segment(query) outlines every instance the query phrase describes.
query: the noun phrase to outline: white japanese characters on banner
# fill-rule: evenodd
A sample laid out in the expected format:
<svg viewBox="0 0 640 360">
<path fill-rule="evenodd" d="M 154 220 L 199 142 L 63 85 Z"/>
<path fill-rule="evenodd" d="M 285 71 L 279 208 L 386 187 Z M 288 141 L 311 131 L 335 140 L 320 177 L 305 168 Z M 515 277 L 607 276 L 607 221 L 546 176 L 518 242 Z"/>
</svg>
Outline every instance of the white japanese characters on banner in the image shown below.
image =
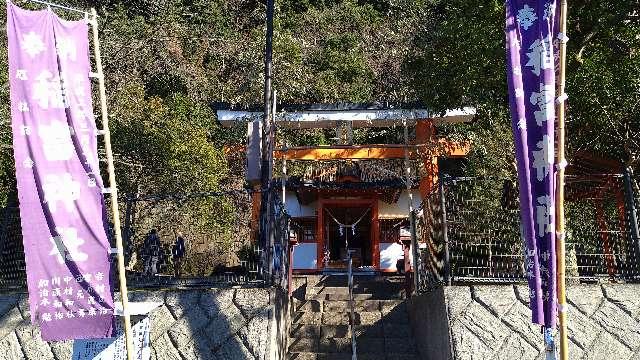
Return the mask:
<svg viewBox="0 0 640 360">
<path fill-rule="evenodd" d="M 557 32 L 556 0 L 506 0 L 506 16 L 507 77 L 510 99 L 510 105 L 518 169 L 522 226 L 522 235 L 526 249 L 525 271 L 528 281 L 533 322 L 551 328 L 555 327 L 557 310 L 556 303 L 555 205 L 554 148 L 555 102 L 555 67 L 554 38 Z"/>
<path fill-rule="evenodd" d="M 110 337 L 113 333 L 114 313 L 106 219 L 97 154 L 97 131 L 92 109 L 91 94 L 88 30 L 87 21 L 68 21 L 58 18 L 51 10 L 33 11 L 23 10 L 7 2 L 7 26 L 13 143 L 26 265 L 31 319 L 32 323 L 40 325 L 43 340 L 59 340 Z"/>
</svg>

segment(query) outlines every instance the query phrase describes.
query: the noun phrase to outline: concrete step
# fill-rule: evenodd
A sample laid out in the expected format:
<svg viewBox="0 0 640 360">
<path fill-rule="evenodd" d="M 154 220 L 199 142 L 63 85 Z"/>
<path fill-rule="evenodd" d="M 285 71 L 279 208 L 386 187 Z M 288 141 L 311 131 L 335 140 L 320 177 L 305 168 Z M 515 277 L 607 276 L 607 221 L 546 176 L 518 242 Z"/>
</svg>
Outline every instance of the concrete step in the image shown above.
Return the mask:
<svg viewBox="0 0 640 360">
<path fill-rule="evenodd" d="M 290 337 L 293 338 L 350 338 L 350 331 L 348 325 L 315 325 L 295 324 L 290 327 Z"/>
<path fill-rule="evenodd" d="M 350 325 L 350 318 L 349 313 L 344 312 L 334 313 L 328 313 L 324 312 L 326 313 L 322 313 L 322 325 Z M 354 325 L 372 325 L 381 322 L 381 312 L 359 312 L 354 314 Z"/>
<path fill-rule="evenodd" d="M 317 312 L 297 311 L 292 315 L 291 324 L 320 325 L 349 325 L 349 312 Z M 354 325 L 370 325 L 378 323 L 393 324 L 409 324 L 408 313 L 400 311 L 390 311 L 386 313 L 379 311 L 362 311 L 354 313 Z"/>
<path fill-rule="evenodd" d="M 343 287 L 347 286 L 347 275 L 306 275 L 304 276 L 294 276 L 294 281 L 305 284 L 309 287 Z M 382 285 L 391 286 L 404 286 L 405 282 L 405 276 L 354 276 L 354 285 L 359 286 L 378 286 Z"/>
<path fill-rule="evenodd" d="M 288 353 L 315 353 L 319 352 L 318 346 L 319 344 L 319 338 L 291 338 L 289 341 Z"/>
<path fill-rule="evenodd" d="M 301 303 L 295 309 L 299 311 L 322 312 L 343 312 L 350 311 L 348 300 L 308 300 Z M 380 311 L 381 309 L 380 300 L 371 300 L 365 299 L 363 300 L 354 300 L 355 302 L 354 307 L 355 311 Z"/>
<path fill-rule="evenodd" d="M 321 300 L 306 300 L 302 301 L 299 301 L 294 303 L 294 309 L 297 311 L 318 312 L 322 312 L 323 310 L 323 301 Z"/>
<path fill-rule="evenodd" d="M 302 353 L 327 353 L 342 354 L 346 353 L 351 354 L 351 338 L 294 338 L 290 339 L 289 352 L 291 353 L 295 352 Z M 384 340 L 382 340 L 382 347 L 384 347 Z"/>
<path fill-rule="evenodd" d="M 319 338 L 315 339 L 305 338 L 290 338 L 289 353 L 331 353 L 342 354 L 346 353 L 351 354 L 351 338 Z M 405 349 L 399 349 L 398 347 L 403 345 L 390 344 L 385 338 L 362 338 L 356 341 L 358 354 L 387 354 L 385 350 L 388 346 L 388 353 L 399 354 L 411 354 L 415 353 L 415 348 Z"/>
<path fill-rule="evenodd" d="M 351 332 L 348 325 L 315 325 L 295 324 L 290 327 L 290 338 L 351 338 Z M 380 323 L 371 325 L 355 325 L 355 329 L 356 338 L 384 337 L 385 336 L 395 337 L 404 336 L 411 336 L 409 325 L 390 324 L 386 325 Z"/>
<path fill-rule="evenodd" d="M 352 350 L 351 339 L 349 338 L 319 338 L 319 352 L 322 353 L 352 354 Z"/>
<path fill-rule="evenodd" d="M 293 308 L 297 311 L 318 312 L 346 312 L 350 311 L 348 300 L 319 300 L 296 301 Z M 396 299 L 390 300 L 354 299 L 355 303 L 354 309 L 356 312 L 373 311 L 381 311 L 384 313 L 388 313 L 394 311 L 407 311 L 406 301 Z"/>
<path fill-rule="evenodd" d="M 341 354 L 333 353 L 304 353 L 298 352 L 300 353 L 289 353 L 287 359 L 290 360 L 351 360 L 351 353 L 345 353 Z M 359 356 L 358 359 L 362 359 Z"/>
<path fill-rule="evenodd" d="M 354 293 L 354 300 L 400 300 L 404 299 L 404 295 L 397 293 Z M 348 292 L 342 293 L 327 293 L 321 292 L 319 293 L 307 293 L 305 296 L 305 300 L 332 300 L 345 301 L 349 300 L 349 296 Z"/>
<path fill-rule="evenodd" d="M 361 286 L 355 285 L 353 291 L 357 294 L 399 294 L 405 289 L 394 286 L 389 286 L 385 284 L 380 285 L 372 286 L 367 286 L 365 285 Z M 314 294 L 322 292 L 325 293 L 343 294 L 348 293 L 349 289 L 346 285 L 343 287 L 307 287 L 306 291 L 309 294 Z"/>
<path fill-rule="evenodd" d="M 291 353 L 287 356 L 289 360 L 351 360 L 351 353 Z M 415 355 L 399 354 L 358 354 L 358 360 L 420 360 L 419 356 Z"/>
<path fill-rule="evenodd" d="M 354 300 L 354 311 L 359 312 L 366 312 L 381 311 L 380 302 L 379 300 Z M 339 300 L 333 301 L 329 300 L 325 300 L 322 307 L 324 312 L 346 312 L 350 311 L 350 301 L 345 301 Z"/>
<path fill-rule="evenodd" d="M 416 353 L 414 354 L 385 354 L 385 360 L 421 360 L 420 356 Z M 358 357 L 359 360 L 368 360 L 366 356 L 363 357 L 359 356 Z"/>
<path fill-rule="evenodd" d="M 378 355 L 382 354 L 386 356 L 392 355 L 397 357 L 404 356 L 414 356 L 417 354 L 415 345 L 411 339 L 403 338 L 373 338 L 361 338 L 356 341 L 358 357 L 368 355 Z M 309 353 L 318 353 L 351 354 L 351 338 L 320 338 L 318 339 L 293 339 L 289 348 L 290 353 L 296 352 Z"/>
<path fill-rule="evenodd" d="M 348 325 L 315 325 L 295 324 L 290 327 L 290 338 L 350 338 L 351 334 Z M 382 337 L 391 338 L 411 338 L 412 335 L 410 325 L 406 324 L 384 323 L 385 322 L 369 325 L 355 325 L 355 333 L 357 339 L 366 338 L 378 338 Z"/>
<path fill-rule="evenodd" d="M 304 279 L 306 284 L 303 291 L 293 304 L 295 311 L 292 315 L 291 321 L 288 359 L 297 360 L 351 360 L 351 336 L 349 310 L 349 294 L 345 276 L 311 276 Z M 404 298 L 404 278 L 370 277 L 357 277 L 354 293 L 354 329 L 358 350 L 358 360 L 410 360 L 419 359 L 409 323 L 407 304 Z"/>
</svg>

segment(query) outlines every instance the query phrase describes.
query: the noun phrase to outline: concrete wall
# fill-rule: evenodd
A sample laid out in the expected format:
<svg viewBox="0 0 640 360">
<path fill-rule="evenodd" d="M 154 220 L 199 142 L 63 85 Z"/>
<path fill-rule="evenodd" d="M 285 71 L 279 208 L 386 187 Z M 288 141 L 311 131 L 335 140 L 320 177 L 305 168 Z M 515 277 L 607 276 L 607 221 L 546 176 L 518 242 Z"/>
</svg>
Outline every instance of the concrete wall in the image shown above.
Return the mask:
<svg viewBox="0 0 640 360">
<path fill-rule="evenodd" d="M 429 360 L 450 360 L 452 356 L 447 313 L 443 288 L 439 288 L 431 292 L 423 295 L 410 298 L 408 303 L 411 323 L 415 341 L 422 359 Z"/>
<path fill-rule="evenodd" d="M 293 255 L 293 269 L 316 269 L 317 265 L 317 243 L 300 243 L 297 245 L 295 245 Z"/>
<path fill-rule="evenodd" d="M 156 291 L 130 292 L 130 301 L 157 301 L 165 304 L 153 312 L 151 318 L 151 340 L 152 352 L 151 359 L 163 360 L 204 359 L 218 360 L 247 359 L 283 359 L 286 346 L 286 327 L 288 323 L 288 302 L 285 294 L 278 290 L 266 288 L 222 288 L 218 289 L 179 291 Z M 30 324 L 27 297 L 24 293 L 12 295 L 0 295 L 0 360 L 9 359 L 67 360 L 71 358 L 72 342 L 43 342 L 40 337 L 39 329 Z"/>
<path fill-rule="evenodd" d="M 442 332 L 448 332 L 453 359 L 544 359 L 543 342 L 540 327 L 531 324 L 528 304 L 529 294 L 528 289 L 525 285 L 506 286 L 459 286 L 449 287 L 412 299 L 410 311 L 417 342 L 421 350 L 431 351 L 428 344 L 432 335 L 440 342 L 443 337 Z M 568 290 L 568 322 L 570 359 L 590 359 L 623 360 L 640 359 L 640 285 L 571 285 Z M 444 301 L 448 321 L 444 324 L 440 317 L 441 301 Z M 430 353 L 421 353 L 425 359 L 442 359 Z M 436 327 L 428 329 L 419 329 L 423 327 Z"/>
</svg>

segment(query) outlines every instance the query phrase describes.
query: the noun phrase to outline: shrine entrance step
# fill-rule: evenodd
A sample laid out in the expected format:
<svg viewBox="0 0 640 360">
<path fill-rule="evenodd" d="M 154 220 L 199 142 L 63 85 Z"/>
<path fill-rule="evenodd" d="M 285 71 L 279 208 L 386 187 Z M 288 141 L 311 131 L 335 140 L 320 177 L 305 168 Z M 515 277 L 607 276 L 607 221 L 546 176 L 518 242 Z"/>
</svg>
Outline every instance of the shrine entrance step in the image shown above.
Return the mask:
<svg viewBox="0 0 640 360">
<path fill-rule="evenodd" d="M 294 282 L 298 285 L 293 302 L 294 310 L 291 318 L 288 360 L 351 359 L 351 334 L 348 311 L 349 307 L 346 276 L 336 275 L 324 276 L 310 275 L 296 277 Z M 358 348 L 358 359 L 402 360 L 419 359 L 408 317 L 407 303 L 404 297 L 404 277 L 390 277 L 389 276 L 359 276 L 354 279 L 355 314 L 353 328 L 356 336 Z"/>
</svg>

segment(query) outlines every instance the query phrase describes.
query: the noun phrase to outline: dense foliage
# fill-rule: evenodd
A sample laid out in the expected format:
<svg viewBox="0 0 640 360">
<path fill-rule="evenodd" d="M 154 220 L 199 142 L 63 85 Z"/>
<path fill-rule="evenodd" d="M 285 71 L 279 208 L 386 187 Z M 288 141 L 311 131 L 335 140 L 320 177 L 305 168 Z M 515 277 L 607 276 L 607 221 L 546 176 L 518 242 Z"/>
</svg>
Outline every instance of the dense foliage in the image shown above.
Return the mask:
<svg viewBox="0 0 640 360">
<path fill-rule="evenodd" d="M 513 170 L 509 163 L 513 161 L 512 151 L 505 152 L 505 146 L 510 143 L 510 128 L 507 111 L 506 68 L 503 31 L 505 11 L 503 1 L 493 0 L 441 0 L 429 6 L 432 21 L 421 22 L 416 32 L 414 57 L 405 62 L 407 73 L 420 97 L 437 110 L 468 104 L 476 104 L 481 110 L 481 115 L 470 129 L 458 126 L 448 130 L 459 136 L 465 136 L 474 140 L 474 150 L 470 166 L 480 171 Z M 640 154 L 640 52 L 640 4 L 637 0 L 599 1 L 569 2 L 567 89 L 569 95 L 567 124 L 568 130 L 569 161 L 577 151 L 587 151 L 596 155 L 616 159 L 637 167 Z"/>
<path fill-rule="evenodd" d="M 466 171 L 477 174 L 514 173 L 506 95 L 503 0 L 277 0 L 274 47 L 274 86 L 281 101 L 298 103 L 321 102 L 422 102 L 436 110 L 468 105 L 478 106 L 480 114 L 474 123 L 440 128 L 440 133 L 455 139 L 471 139 L 474 144 Z M 206 191 L 238 184 L 223 153 L 223 144 L 243 140 L 242 131 L 232 133 L 217 127 L 210 102 L 257 104 L 261 101 L 262 85 L 265 3 L 257 0 L 193 0 L 69 1 L 64 3 L 81 8 L 96 7 L 100 15 L 100 33 L 116 159 L 117 174 L 122 191 L 144 193 Z M 568 87 L 570 157 L 576 150 L 586 150 L 632 163 L 639 159 L 640 108 L 640 29 L 637 0 L 570 2 Z M 0 73 L 0 206 L 15 194 L 9 120 L 7 72 Z M 289 143 L 328 143 L 334 135 L 329 131 L 316 131 L 303 134 L 281 133 Z M 378 142 L 398 140 L 399 131 L 390 129 L 375 132 L 359 131 L 354 135 L 358 142 Z M 0 67 L 7 68 L 6 36 L 0 37 Z M 18 0 L 20 6 L 38 7 Z M 79 16 L 58 11 L 71 19 Z"/>
</svg>

